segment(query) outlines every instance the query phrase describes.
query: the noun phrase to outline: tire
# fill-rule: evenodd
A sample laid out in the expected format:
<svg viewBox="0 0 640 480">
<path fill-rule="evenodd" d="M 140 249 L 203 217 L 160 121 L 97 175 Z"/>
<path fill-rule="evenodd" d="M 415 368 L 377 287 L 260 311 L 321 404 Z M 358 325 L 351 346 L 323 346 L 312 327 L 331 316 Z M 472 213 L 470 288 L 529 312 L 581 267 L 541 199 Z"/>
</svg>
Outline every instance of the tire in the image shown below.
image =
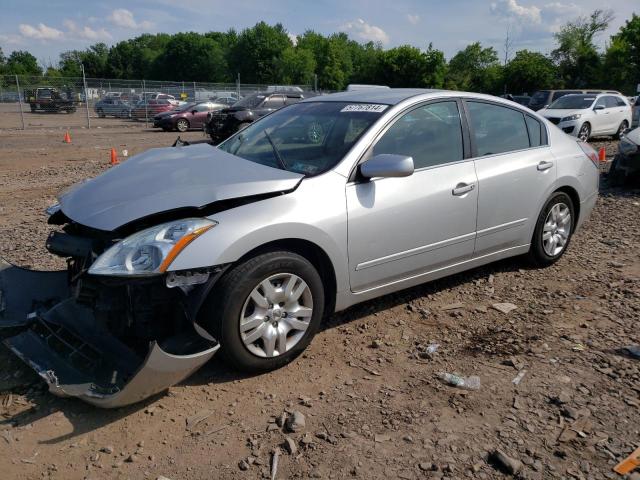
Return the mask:
<svg viewBox="0 0 640 480">
<path fill-rule="evenodd" d="M 105 118 L 105 114 L 104 114 L 103 110 L 99 109 L 98 108 L 97 113 L 100 119 L 101 118 Z"/>
<path fill-rule="evenodd" d="M 588 141 L 591 134 L 591 128 L 590 123 L 586 122 L 581 125 L 581 126 L 578 133 L 578 138 L 583 141 L 586 142 Z"/>
<path fill-rule="evenodd" d="M 572 237 L 575 224 L 575 213 L 573 202 L 569 196 L 563 192 L 555 192 L 546 203 L 539 214 L 533 236 L 529 254 L 529 259 L 534 266 L 543 267 L 549 266 L 559 260 L 566 251 L 570 243 Z M 558 221 L 562 216 L 562 212 L 569 212 L 569 219 Z M 549 241 L 555 237 L 556 242 L 555 246 Z M 551 233 L 551 239 L 544 241 L 549 233 Z M 556 217 L 554 222 L 554 213 L 551 211 L 555 212 Z M 562 245 L 557 244 L 563 241 Z"/>
<path fill-rule="evenodd" d="M 209 295 L 199 314 L 199 321 L 219 342 L 221 346 L 219 355 L 233 368 L 252 373 L 266 372 L 286 365 L 303 352 L 316 333 L 323 315 L 325 294 L 321 278 L 317 271 L 306 258 L 288 251 L 273 251 L 257 255 L 239 264 L 226 273 Z M 295 312 L 305 311 L 305 315 L 296 318 L 286 313 L 289 308 Z M 273 288 L 271 297 L 263 287 L 267 281 Z M 286 289 L 291 279 L 293 295 L 287 296 Z M 241 334 L 241 321 L 252 317 Z M 264 336 L 273 340 L 270 347 Z M 260 298 L 261 307 L 253 298 Z M 297 293 L 298 299 L 292 299 Z"/>
<path fill-rule="evenodd" d="M 618 128 L 617 132 L 616 133 L 613 137 L 614 139 L 619 140 L 623 134 L 626 129 L 628 128 L 628 124 L 627 120 L 623 120 Z"/>
<path fill-rule="evenodd" d="M 189 124 L 188 120 L 184 119 L 179 119 L 176 123 L 176 130 L 182 133 L 185 132 L 189 129 Z"/>
<path fill-rule="evenodd" d="M 120 112 L 120 117 L 123 118 L 129 118 L 130 116 L 129 112 L 126 110 L 124 110 Z"/>
</svg>

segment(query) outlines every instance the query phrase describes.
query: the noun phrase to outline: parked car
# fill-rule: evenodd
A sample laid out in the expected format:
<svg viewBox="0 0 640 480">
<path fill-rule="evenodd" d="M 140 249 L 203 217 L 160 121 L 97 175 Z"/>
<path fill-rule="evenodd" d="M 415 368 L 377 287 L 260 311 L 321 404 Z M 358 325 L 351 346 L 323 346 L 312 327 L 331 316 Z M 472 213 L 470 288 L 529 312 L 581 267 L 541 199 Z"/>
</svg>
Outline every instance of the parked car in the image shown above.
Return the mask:
<svg viewBox="0 0 640 480">
<path fill-rule="evenodd" d="M 165 131 L 176 130 L 180 132 L 184 132 L 190 129 L 201 129 L 206 121 L 208 113 L 221 110 L 227 106 L 221 103 L 207 102 L 201 102 L 199 103 L 190 103 L 169 111 L 163 112 L 155 116 L 153 126 L 161 128 Z"/>
<path fill-rule="evenodd" d="M 122 118 L 130 118 L 132 107 L 129 103 L 120 99 L 120 97 L 110 96 L 112 97 L 105 97 L 94 104 L 94 110 L 99 117 L 103 118 L 107 116 L 112 116 Z"/>
<path fill-rule="evenodd" d="M 532 96 L 528 106 L 532 110 L 537 111 L 548 106 L 552 103 L 565 95 L 574 94 L 594 94 L 607 93 L 620 95 L 620 92 L 613 90 L 585 89 L 567 89 L 565 90 L 540 90 L 535 92 Z"/>
<path fill-rule="evenodd" d="M 565 254 L 574 233 L 589 216 L 598 196 L 598 156 L 588 144 L 576 141 L 527 108 L 489 95 L 413 89 L 387 89 L 340 93 L 307 99 L 266 116 L 216 147 L 206 144 L 149 150 L 65 191 L 50 211 L 49 223 L 57 226 L 47 239 L 47 250 L 68 260 L 68 270 L 57 272 L 30 271 L 4 264 L 0 269 L 5 302 L 0 324 L 15 328 L 5 344 L 40 374 L 54 394 L 75 396 L 105 408 L 136 402 L 184 379 L 219 351 L 232 367 L 260 373 L 284 366 L 305 351 L 325 316 L 370 299 L 511 256 L 527 255 L 536 266 L 550 266 Z"/>
<path fill-rule="evenodd" d="M 610 186 L 620 186 L 627 182 L 640 186 L 640 127 L 625 133 L 621 138 L 619 144 L 619 150 L 614 158 L 609 170 L 607 178 Z"/>
<path fill-rule="evenodd" d="M 640 126 L 640 96 L 637 96 L 633 105 L 633 111 L 632 124 L 631 122 L 632 127 L 635 127 Z"/>
<path fill-rule="evenodd" d="M 157 99 L 159 100 L 150 99 L 150 100 L 138 102 L 131 111 L 131 119 L 139 119 L 152 118 L 156 115 L 162 112 L 173 110 L 176 106 L 166 99 Z"/>
<path fill-rule="evenodd" d="M 220 103 L 224 104 L 228 106 L 232 106 L 234 104 L 239 100 L 236 94 L 234 93 L 225 93 L 227 94 L 222 94 L 211 97 L 210 100 L 216 103 Z"/>
<path fill-rule="evenodd" d="M 287 93 L 257 93 L 246 97 L 234 104 L 230 107 L 214 113 L 210 113 L 204 127 L 206 133 L 209 134 L 214 143 L 218 143 L 227 138 L 234 133 L 244 128 L 257 119 L 263 116 L 281 108 L 298 102 L 310 95 L 294 91 L 290 91 Z"/>
<path fill-rule="evenodd" d="M 532 98 L 527 95 L 521 95 L 505 94 L 500 96 L 502 97 L 500 98 L 504 98 L 515 102 L 519 104 L 524 106 L 528 106 L 531 99 Z"/>
<path fill-rule="evenodd" d="M 59 112 L 74 113 L 76 110 L 76 103 L 73 98 L 73 93 L 71 89 L 67 88 L 62 91 L 53 87 L 42 87 L 29 90 L 25 90 L 25 95 L 29 103 L 31 112 L 43 111 L 50 113 L 61 113 Z"/>
<path fill-rule="evenodd" d="M 631 125 L 632 115 L 631 107 L 624 96 L 611 94 L 570 94 L 562 97 L 554 102 L 547 108 L 540 110 L 539 113 L 566 133 L 578 137 L 581 141 L 586 141 L 592 136 L 610 135 L 618 138 Z"/>
</svg>

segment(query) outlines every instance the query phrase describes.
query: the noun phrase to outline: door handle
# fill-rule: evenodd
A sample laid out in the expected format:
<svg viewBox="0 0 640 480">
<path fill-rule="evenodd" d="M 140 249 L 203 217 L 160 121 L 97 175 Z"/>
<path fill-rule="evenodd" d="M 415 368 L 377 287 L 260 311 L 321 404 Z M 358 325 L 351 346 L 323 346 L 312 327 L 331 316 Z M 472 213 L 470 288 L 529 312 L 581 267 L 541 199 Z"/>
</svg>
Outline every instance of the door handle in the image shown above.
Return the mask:
<svg viewBox="0 0 640 480">
<path fill-rule="evenodd" d="M 543 171 L 547 170 L 553 166 L 553 162 L 549 161 L 541 161 L 537 166 L 537 170 L 542 171 Z"/>
<path fill-rule="evenodd" d="M 457 196 L 461 196 L 471 191 L 475 188 L 475 184 L 458 183 L 454 189 L 452 191 L 452 195 Z"/>
</svg>

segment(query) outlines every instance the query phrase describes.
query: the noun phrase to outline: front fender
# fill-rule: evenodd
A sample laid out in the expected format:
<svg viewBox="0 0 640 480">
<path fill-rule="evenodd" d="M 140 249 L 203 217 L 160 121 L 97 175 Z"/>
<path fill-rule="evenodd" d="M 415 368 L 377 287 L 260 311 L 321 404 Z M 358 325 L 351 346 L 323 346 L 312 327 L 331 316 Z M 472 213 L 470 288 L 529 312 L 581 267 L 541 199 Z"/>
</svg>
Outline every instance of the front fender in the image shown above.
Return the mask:
<svg viewBox="0 0 640 480">
<path fill-rule="evenodd" d="M 185 248 L 169 267 L 170 271 L 184 270 L 233 263 L 251 251 L 268 243 L 282 240 L 295 239 L 307 241 L 321 248 L 329 258 L 336 274 L 336 287 L 340 290 L 348 287 L 347 224 L 344 177 L 331 172 L 320 176 L 303 180 L 298 188 L 293 192 L 231 209 L 211 216 L 219 224 L 195 240 Z M 322 192 L 322 202 L 318 198 L 318 192 Z"/>
</svg>

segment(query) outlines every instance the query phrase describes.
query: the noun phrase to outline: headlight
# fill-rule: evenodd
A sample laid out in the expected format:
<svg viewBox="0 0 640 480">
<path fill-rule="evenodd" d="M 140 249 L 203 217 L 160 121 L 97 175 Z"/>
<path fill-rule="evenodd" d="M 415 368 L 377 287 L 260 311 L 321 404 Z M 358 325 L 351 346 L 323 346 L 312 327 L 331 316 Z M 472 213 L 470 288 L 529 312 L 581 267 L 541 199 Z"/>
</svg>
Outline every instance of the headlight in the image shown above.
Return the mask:
<svg viewBox="0 0 640 480">
<path fill-rule="evenodd" d="M 45 213 L 50 216 L 56 213 L 61 210 L 61 205 L 58 203 L 56 203 L 50 206 L 45 209 Z"/>
<path fill-rule="evenodd" d="M 581 118 L 581 114 L 574 114 L 562 118 L 561 121 L 561 122 L 568 121 L 576 120 L 580 118 Z"/>
<path fill-rule="evenodd" d="M 619 144 L 619 151 L 624 155 L 633 155 L 639 152 L 638 146 L 626 137 L 622 137 Z"/>
<path fill-rule="evenodd" d="M 118 242 L 98 257 L 89 270 L 89 274 L 98 275 L 125 276 L 150 276 L 164 273 L 176 257 L 185 247 L 199 236 L 215 226 L 217 222 L 206 219 L 193 218 L 163 224 L 140 231 Z"/>
</svg>

